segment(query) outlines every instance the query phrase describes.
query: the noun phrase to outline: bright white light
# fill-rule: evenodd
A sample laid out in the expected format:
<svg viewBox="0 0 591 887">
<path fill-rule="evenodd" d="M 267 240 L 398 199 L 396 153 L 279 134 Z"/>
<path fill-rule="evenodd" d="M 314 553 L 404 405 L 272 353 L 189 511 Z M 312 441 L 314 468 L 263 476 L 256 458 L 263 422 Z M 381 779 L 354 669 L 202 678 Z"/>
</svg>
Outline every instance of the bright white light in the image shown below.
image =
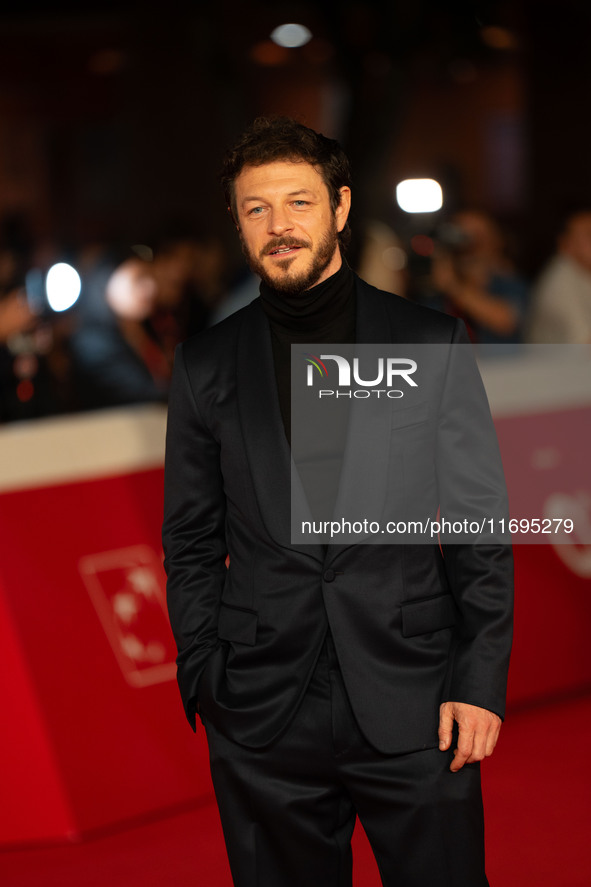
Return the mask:
<svg viewBox="0 0 591 887">
<path fill-rule="evenodd" d="M 443 206 L 443 194 L 440 184 L 432 179 L 409 179 L 401 182 L 396 186 L 396 199 L 401 209 L 409 213 L 426 213 L 438 211 Z"/>
<path fill-rule="evenodd" d="M 302 25 L 294 23 L 290 23 L 281 25 L 274 29 L 270 36 L 272 41 L 281 46 L 288 48 L 294 48 L 302 46 L 309 42 L 312 36 L 310 30 Z"/>
<path fill-rule="evenodd" d="M 48 271 L 45 285 L 48 303 L 52 310 L 58 312 L 64 311 L 73 306 L 79 297 L 81 290 L 81 280 L 77 271 L 67 263 L 59 263 L 52 266 Z"/>
</svg>

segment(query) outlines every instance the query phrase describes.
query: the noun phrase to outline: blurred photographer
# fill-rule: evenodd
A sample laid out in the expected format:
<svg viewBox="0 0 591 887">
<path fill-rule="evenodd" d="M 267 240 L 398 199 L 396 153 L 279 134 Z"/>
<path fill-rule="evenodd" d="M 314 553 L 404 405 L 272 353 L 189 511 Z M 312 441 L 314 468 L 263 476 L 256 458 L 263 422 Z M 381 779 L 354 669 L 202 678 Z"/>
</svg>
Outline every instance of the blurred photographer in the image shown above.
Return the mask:
<svg viewBox="0 0 591 887">
<path fill-rule="evenodd" d="M 528 293 L 525 281 L 518 275 L 506 254 L 504 240 L 496 223 L 486 214 L 474 211 L 464 211 L 455 215 L 449 224 L 442 228 L 432 262 L 430 282 L 441 298 L 443 310 L 464 320 L 473 341 L 485 344 L 521 342 L 523 316 L 526 310 Z"/>
<path fill-rule="evenodd" d="M 558 233 L 555 253 L 545 265 L 535 283 L 528 328 L 528 341 L 535 343 L 581 344 L 591 342 L 591 209 L 582 209 L 568 214 Z"/>
<path fill-rule="evenodd" d="M 20 289 L 15 289 L 4 295 L 0 295 L 0 343 L 4 345 L 16 335 L 29 331 L 35 325 L 36 319 L 27 302 L 24 292 Z"/>
<path fill-rule="evenodd" d="M 80 409 L 92 409 L 140 403 L 165 402 L 167 397 L 171 366 L 151 323 L 157 303 L 158 287 L 151 262 L 143 260 L 136 255 L 124 255 L 102 269 L 90 303 L 86 305 L 82 302 L 78 327 L 72 336 L 70 345 L 73 361 L 77 401 Z"/>
<path fill-rule="evenodd" d="M 32 304 L 27 292 L 26 283 L 27 257 L 12 246 L 0 246 L 0 423 L 40 417 L 66 411 L 71 408 L 69 393 L 69 361 L 67 347 L 70 326 L 67 320 L 51 322 L 48 316 L 38 312 Z"/>
</svg>

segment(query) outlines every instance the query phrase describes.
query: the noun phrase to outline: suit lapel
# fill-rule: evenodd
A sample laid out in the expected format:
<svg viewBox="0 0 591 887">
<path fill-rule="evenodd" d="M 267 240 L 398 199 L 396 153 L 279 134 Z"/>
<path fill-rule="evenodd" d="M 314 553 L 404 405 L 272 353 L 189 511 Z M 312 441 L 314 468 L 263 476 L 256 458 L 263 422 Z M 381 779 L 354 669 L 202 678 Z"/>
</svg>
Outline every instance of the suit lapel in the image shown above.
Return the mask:
<svg viewBox="0 0 591 887">
<path fill-rule="evenodd" d="M 335 519 L 344 518 L 351 521 L 366 518 L 370 521 L 381 519 L 386 493 L 386 481 L 389 464 L 391 439 L 390 412 L 385 403 L 377 398 L 352 402 L 341 474 L 341 481 L 334 514 Z M 385 308 L 382 295 L 357 277 L 356 340 L 360 347 L 357 353 L 363 358 L 363 345 L 374 345 L 392 341 L 389 318 Z M 353 542 L 328 546 L 326 557 L 327 564 L 352 545 L 362 543 L 369 536 L 357 536 Z M 375 513 L 365 513 L 362 503 L 369 500 Z"/>
<path fill-rule="evenodd" d="M 292 460 L 282 421 L 276 382 L 269 324 L 260 304 L 256 300 L 245 314 L 238 342 L 237 365 L 237 396 L 241 429 L 262 520 L 268 533 L 280 546 L 298 550 L 321 561 L 325 558 L 322 545 L 291 545 L 291 491 L 290 487 Z M 302 490 L 296 486 L 295 494 L 305 498 Z"/>
<path fill-rule="evenodd" d="M 388 313 L 385 307 L 383 294 L 356 276 L 356 293 L 357 297 L 356 318 L 356 341 L 360 344 L 380 344 L 393 341 Z"/>
</svg>

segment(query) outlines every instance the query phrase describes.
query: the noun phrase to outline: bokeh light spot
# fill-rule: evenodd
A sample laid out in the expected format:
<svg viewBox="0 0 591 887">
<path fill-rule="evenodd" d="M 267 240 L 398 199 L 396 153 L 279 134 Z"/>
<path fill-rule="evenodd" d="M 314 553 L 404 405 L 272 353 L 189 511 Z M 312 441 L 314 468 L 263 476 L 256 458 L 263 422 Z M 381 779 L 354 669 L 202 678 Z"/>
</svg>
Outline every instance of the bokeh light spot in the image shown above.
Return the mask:
<svg viewBox="0 0 591 887">
<path fill-rule="evenodd" d="M 417 234 L 412 237 L 410 242 L 412 250 L 418 255 L 422 257 L 428 257 L 432 255 L 434 251 L 434 242 L 432 238 L 424 234 Z"/>
<path fill-rule="evenodd" d="M 54 265 L 48 270 L 46 281 L 46 293 L 49 306 L 53 311 L 60 312 L 67 310 L 75 304 L 81 292 L 81 280 L 77 271 L 70 265 L 66 263 L 59 263 Z"/>
<path fill-rule="evenodd" d="M 401 182 L 396 186 L 396 197 L 398 204 L 403 211 L 410 213 L 430 213 L 441 209 L 443 202 L 443 194 L 440 184 L 432 179 L 408 179 Z"/>
<path fill-rule="evenodd" d="M 301 24 L 293 23 L 288 23 L 279 26 L 274 29 L 270 36 L 272 41 L 280 46 L 288 48 L 296 48 L 304 45 L 309 42 L 312 36 L 310 30 Z"/>
</svg>

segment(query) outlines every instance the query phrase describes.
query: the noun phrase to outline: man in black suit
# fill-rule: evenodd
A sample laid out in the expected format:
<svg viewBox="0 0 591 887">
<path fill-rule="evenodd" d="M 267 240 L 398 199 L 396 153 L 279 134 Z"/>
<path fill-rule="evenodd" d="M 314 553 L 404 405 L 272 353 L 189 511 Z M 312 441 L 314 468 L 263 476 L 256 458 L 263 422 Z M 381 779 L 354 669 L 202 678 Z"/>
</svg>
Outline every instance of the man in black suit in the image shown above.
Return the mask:
<svg viewBox="0 0 591 887">
<path fill-rule="evenodd" d="M 290 350 L 297 343 L 406 343 L 452 345 L 468 341 L 461 322 L 378 290 L 362 282 L 342 260 L 351 196 L 348 162 L 339 144 L 293 121 L 257 119 L 226 157 L 222 179 L 227 201 L 251 268 L 262 278 L 260 299 L 178 348 L 170 397 L 167 437 L 164 540 L 170 618 L 178 647 L 178 681 L 187 716 L 194 729 L 197 712 L 207 732 L 214 781 L 235 887 L 351 887 L 350 840 L 357 814 L 365 828 L 386 887 L 480 887 L 485 884 L 479 761 L 492 753 L 500 730 L 511 640 L 512 559 L 508 545 L 321 544 L 293 542 L 290 524 Z M 452 389 L 442 379 L 431 421 L 436 441 L 456 442 L 491 421 L 485 396 Z M 327 467 L 337 497 L 346 444 L 322 453 L 323 436 L 311 460 Z M 430 490 L 444 482 L 446 464 L 438 457 L 427 470 Z M 485 467 L 475 456 L 474 490 L 486 488 Z M 404 451 L 407 429 L 392 427 L 393 438 Z M 345 441 L 349 414 L 341 413 Z"/>
</svg>

